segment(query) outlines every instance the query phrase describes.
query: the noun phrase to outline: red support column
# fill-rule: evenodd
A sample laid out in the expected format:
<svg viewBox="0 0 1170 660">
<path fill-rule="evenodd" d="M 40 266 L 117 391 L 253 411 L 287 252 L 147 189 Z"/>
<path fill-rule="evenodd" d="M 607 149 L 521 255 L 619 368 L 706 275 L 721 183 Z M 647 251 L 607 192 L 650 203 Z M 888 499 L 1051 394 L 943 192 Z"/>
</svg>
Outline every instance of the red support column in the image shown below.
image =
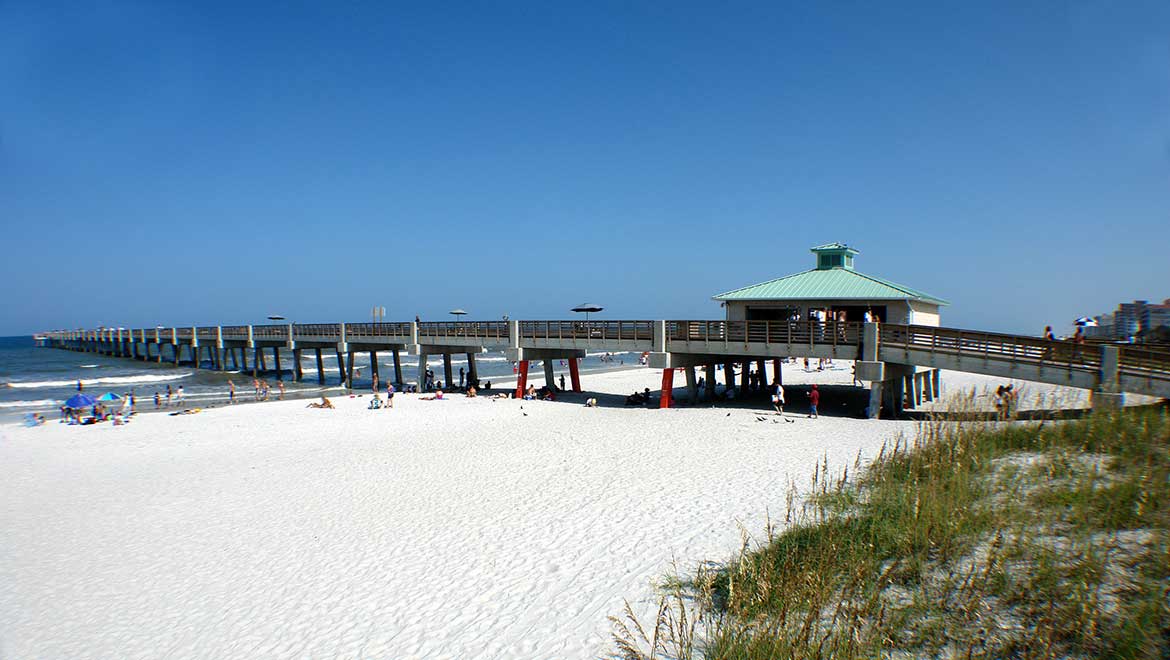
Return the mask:
<svg viewBox="0 0 1170 660">
<path fill-rule="evenodd" d="M 574 392 L 582 392 L 580 381 L 578 358 L 569 358 L 569 367 L 572 390 Z"/>
<path fill-rule="evenodd" d="M 529 363 L 526 359 L 519 362 L 519 369 L 517 386 L 514 398 L 522 398 L 527 387 L 527 379 Z"/>
<path fill-rule="evenodd" d="M 674 369 L 667 368 L 663 372 L 661 397 L 660 400 L 660 408 L 671 408 L 672 396 Z"/>
</svg>

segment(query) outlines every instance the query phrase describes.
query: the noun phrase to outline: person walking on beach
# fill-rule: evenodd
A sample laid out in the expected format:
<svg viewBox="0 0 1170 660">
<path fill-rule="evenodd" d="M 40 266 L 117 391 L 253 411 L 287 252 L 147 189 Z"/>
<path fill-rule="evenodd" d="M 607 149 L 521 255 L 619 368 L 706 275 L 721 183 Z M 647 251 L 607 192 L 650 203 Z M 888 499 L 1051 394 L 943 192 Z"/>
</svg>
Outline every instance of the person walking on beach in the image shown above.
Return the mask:
<svg viewBox="0 0 1170 660">
<path fill-rule="evenodd" d="M 394 397 L 396 390 L 392 382 L 388 382 L 386 388 L 386 399 L 387 399 L 385 407 L 389 409 L 394 407 Z"/>
<path fill-rule="evenodd" d="M 77 392 L 82 392 L 83 390 L 83 384 L 81 380 L 82 379 L 78 379 L 76 387 Z"/>
<path fill-rule="evenodd" d="M 168 384 L 166 388 L 165 399 L 167 407 L 170 407 L 172 399 L 173 394 L 171 386 Z"/>
<path fill-rule="evenodd" d="M 183 385 L 179 385 L 176 391 L 176 403 L 181 406 L 183 402 L 184 392 Z"/>
<path fill-rule="evenodd" d="M 565 378 L 563 373 L 562 373 L 559 378 L 559 388 L 561 391 L 565 391 Z"/>
<path fill-rule="evenodd" d="M 285 386 L 283 381 L 278 381 L 278 399 L 282 401 L 285 393 Z"/>
<path fill-rule="evenodd" d="M 156 409 L 160 408 L 161 404 L 160 396 L 159 392 L 156 391 L 153 398 Z"/>
<path fill-rule="evenodd" d="M 379 392 L 379 376 L 376 372 L 372 376 L 372 390 L 375 395 Z"/>
<path fill-rule="evenodd" d="M 235 396 L 235 389 L 234 382 L 230 379 L 228 380 L 229 394 L 229 402 L 228 400 L 229 405 L 234 404 Z"/>
<path fill-rule="evenodd" d="M 463 367 L 460 367 L 459 372 L 459 386 L 461 389 L 464 385 L 465 375 L 465 371 Z"/>
<path fill-rule="evenodd" d="M 810 407 L 810 412 L 808 416 L 810 418 L 819 418 L 818 411 L 819 399 L 820 395 L 816 384 L 813 384 L 809 393 Z"/>
<path fill-rule="evenodd" d="M 785 401 L 785 393 L 782 385 L 777 379 L 773 385 L 772 402 L 777 414 L 783 416 L 783 408 Z"/>
</svg>

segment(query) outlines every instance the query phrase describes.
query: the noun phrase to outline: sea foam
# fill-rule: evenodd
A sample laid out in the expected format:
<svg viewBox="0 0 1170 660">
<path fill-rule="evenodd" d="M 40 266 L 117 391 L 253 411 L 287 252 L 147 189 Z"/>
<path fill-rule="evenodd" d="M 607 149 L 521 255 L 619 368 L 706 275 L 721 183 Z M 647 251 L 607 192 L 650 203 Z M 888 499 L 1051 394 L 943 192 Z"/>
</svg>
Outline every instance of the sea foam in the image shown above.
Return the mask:
<svg viewBox="0 0 1170 660">
<path fill-rule="evenodd" d="M 162 375 L 116 376 L 88 379 L 81 379 L 82 386 L 148 383 L 173 381 L 189 377 L 191 373 Z M 6 385 L 11 388 L 28 389 L 33 389 L 59 387 L 68 387 L 76 384 L 78 380 L 57 380 L 49 381 L 10 382 Z"/>
</svg>

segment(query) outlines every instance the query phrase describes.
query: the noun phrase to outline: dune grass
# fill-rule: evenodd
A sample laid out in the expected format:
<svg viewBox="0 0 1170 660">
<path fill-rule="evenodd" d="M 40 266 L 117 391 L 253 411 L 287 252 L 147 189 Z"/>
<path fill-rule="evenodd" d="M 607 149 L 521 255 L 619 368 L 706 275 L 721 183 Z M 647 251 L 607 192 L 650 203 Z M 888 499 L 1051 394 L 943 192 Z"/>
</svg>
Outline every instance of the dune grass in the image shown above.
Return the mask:
<svg viewBox="0 0 1170 660">
<path fill-rule="evenodd" d="M 801 499 L 791 490 L 782 533 L 767 529 L 760 544 L 746 542 L 733 560 L 665 581 L 656 619 L 642 626 L 630 609 L 613 619 L 616 657 L 697 659 L 935 657 L 992 658 L 1170 658 L 1170 417 L 1164 408 L 1096 414 L 1080 420 L 1030 423 L 957 423 L 937 418 L 921 423 L 915 438 L 889 446 L 863 471 L 860 461 L 836 474 L 824 463 L 812 475 L 810 494 Z"/>
</svg>

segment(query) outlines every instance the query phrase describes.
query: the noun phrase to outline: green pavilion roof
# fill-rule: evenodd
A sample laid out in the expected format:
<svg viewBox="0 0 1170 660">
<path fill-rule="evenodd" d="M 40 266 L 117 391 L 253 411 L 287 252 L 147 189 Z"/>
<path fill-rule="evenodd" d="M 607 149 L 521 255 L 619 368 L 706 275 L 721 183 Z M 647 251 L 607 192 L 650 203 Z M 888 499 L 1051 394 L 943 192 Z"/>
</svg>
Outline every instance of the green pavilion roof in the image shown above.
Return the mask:
<svg viewBox="0 0 1170 660">
<path fill-rule="evenodd" d="M 950 304 L 944 300 L 914 289 L 875 277 L 863 274 L 849 268 L 831 268 L 810 270 L 716 295 L 714 299 L 719 301 L 762 300 L 794 300 L 805 299 L 828 300 L 834 299 L 851 300 L 917 300 L 939 305 Z"/>
</svg>

